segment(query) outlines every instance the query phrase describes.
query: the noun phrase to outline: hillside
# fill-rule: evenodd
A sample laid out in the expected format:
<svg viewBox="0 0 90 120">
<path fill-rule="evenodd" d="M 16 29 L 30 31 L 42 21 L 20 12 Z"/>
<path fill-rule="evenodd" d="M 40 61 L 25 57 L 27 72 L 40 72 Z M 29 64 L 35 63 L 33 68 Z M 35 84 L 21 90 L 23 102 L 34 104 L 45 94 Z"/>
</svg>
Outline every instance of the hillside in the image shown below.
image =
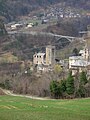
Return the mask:
<svg viewBox="0 0 90 120">
<path fill-rule="evenodd" d="M 4 18 L 5 20 L 5 18 L 9 21 L 13 20 L 19 16 L 21 16 L 29 14 L 31 11 L 39 9 L 43 7 L 46 7 L 47 5 L 54 4 L 60 1 L 58 0 L 42 0 L 44 1 L 40 0 L 0 0 L 0 16 L 6 17 Z"/>
<path fill-rule="evenodd" d="M 19 5 L 20 4 L 24 6 L 22 7 L 26 7 L 27 6 L 33 8 L 37 8 L 38 6 L 42 6 L 47 7 L 45 6 L 53 4 L 63 2 L 67 5 L 78 7 L 80 7 L 86 9 L 90 9 L 90 1 L 88 0 L 78 0 L 80 1 L 76 0 L 42 0 L 44 1 L 40 0 L 7 0 L 7 2 L 12 4 L 13 5 L 17 5 L 15 4 Z"/>
<path fill-rule="evenodd" d="M 76 18 L 73 19 L 72 18 L 70 19 L 66 19 L 60 20 L 62 19 L 58 20 L 58 21 L 56 25 L 52 25 L 48 27 L 45 29 L 44 30 L 44 31 L 53 33 L 58 34 L 69 36 L 77 36 L 75 37 L 79 36 L 79 32 L 82 31 L 86 31 L 87 29 L 87 27 L 90 23 L 90 18 L 88 17 L 84 17 L 80 18 L 76 19 L 78 18 L 74 19 Z"/>
<path fill-rule="evenodd" d="M 55 4 L 62 3 L 64 3 L 65 6 L 71 6 L 79 9 L 90 10 L 90 1 L 88 0 L 78 0 L 80 1 L 76 0 L 42 0 L 44 1 L 40 0 L 0 0 L 0 15 L 4 16 L 7 20 L 8 18 L 8 21 L 13 20 L 18 17 L 21 16 L 29 14 L 30 12 L 34 10 L 35 12 L 37 9 L 44 8 L 46 9 L 48 6 Z"/>
</svg>

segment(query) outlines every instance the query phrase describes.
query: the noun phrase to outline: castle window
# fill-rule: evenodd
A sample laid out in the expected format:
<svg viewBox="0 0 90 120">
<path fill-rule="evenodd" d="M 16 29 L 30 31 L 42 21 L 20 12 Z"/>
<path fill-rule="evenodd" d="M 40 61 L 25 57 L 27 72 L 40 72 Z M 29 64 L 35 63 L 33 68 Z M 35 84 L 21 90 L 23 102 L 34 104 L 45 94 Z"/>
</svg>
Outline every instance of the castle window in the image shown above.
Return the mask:
<svg viewBox="0 0 90 120">
<path fill-rule="evenodd" d="M 54 49 L 52 49 L 52 53 L 54 56 Z"/>
</svg>

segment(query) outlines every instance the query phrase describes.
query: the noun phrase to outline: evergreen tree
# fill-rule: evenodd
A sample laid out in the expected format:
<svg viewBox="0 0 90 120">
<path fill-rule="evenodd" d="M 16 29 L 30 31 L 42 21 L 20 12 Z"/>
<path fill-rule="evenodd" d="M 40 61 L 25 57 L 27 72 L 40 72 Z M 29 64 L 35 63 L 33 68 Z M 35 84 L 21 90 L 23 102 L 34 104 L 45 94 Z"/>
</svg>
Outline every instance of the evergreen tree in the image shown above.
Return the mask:
<svg viewBox="0 0 90 120">
<path fill-rule="evenodd" d="M 65 80 L 61 80 L 60 85 L 61 91 L 62 93 L 66 91 L 66 81 Z"/>
<path fill-rule="evenodd" d="M 5 28 L 4 24 L 1 18 L 0 19 L 0 36 L 6 35 L 7 33 L 6 29 Z"/>
<path fill-rule="evenodd" d="M 56 81 L 52 81 L 50 84 L 50 88 L 51 96 L 53 96 L 55 98 L 60 98 L 61 92 L 60 87 L 60 83 Z"/>
<path fill-rule="evenodd" d="M 88 81 L 87 82 L 86 72 L 82 71 L 80 75 L 80 84 L 85 85 Z"/>
<path fill-rule="evenodd" d="M 79 52 L 77 48 L 74 48 L 73 50 L 73 54 L 76 56 L 80 55 L 79 54 Z"/>
<path fill-rule="evenodd" d="M 66 81 L 66 90 L 67 94 L 71 95 L 72 94 L 73 94 L 75 90 L 74 85 L 74 80 L 72 74 L 72 72 L 70 72 L 68 77 Z"/>
<path fill-rule="evenodd" d="M 85 97 L 86 93 L 86 88 L 85 90 L 84 86 L 80 85 L 79 88 L 76 93 L 78 97 Z"/>
</svg>

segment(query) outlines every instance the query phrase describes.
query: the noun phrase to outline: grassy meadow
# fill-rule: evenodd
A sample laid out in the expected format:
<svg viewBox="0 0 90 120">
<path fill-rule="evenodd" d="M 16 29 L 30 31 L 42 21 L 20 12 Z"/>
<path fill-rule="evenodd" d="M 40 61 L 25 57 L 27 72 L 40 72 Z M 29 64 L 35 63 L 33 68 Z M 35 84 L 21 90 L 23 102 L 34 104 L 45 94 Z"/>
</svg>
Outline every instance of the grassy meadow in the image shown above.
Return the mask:
<svg viewBox="0 0 90 120">
<path fill-rule="evenodd" d="M 0 96 L 0 120 L 90 120 L 90 100 L 89 98 L 85 99 L 66 100 L 35 100 L 23 97 L 6 96 Z"/>
</svg>

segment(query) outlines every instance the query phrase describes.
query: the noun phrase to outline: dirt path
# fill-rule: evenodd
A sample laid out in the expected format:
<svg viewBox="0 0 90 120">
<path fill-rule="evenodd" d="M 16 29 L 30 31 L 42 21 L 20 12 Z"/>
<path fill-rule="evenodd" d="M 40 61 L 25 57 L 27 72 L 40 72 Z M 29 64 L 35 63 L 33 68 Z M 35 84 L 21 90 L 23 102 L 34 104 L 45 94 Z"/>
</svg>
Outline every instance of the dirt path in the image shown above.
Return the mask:
<svg viewBox="0 0 90 120">
<path fill-rule="evenodd" d="M 38 97 L 34 96 L 24 95 L 15 94 L 11 91 L 0 88 L 3 92 L 4 93 L 7 95 L 14 96 L 24 97 L 32 99 L 43 100 L 50 100 L 50 98 L 46 98 Z"/>
</svg>

